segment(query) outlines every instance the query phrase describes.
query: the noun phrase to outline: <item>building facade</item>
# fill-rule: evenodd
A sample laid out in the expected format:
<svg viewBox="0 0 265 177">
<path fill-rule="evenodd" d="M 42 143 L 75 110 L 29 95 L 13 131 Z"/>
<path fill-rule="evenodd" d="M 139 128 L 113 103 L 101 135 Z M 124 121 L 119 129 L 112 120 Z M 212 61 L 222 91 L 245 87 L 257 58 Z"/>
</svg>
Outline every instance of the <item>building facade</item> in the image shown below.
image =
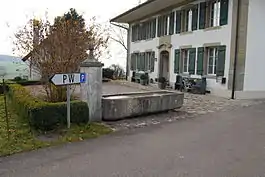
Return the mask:
<svg viewBox="0 0 265 177">
<path fill-rule="evenodd" d="M 249 98 L 265 98 L 265 85 L 263 64 L 265 64 L 264 51 L 262 48 L 262 43 L 265 39 L 265 35 L 262 34 L 262 30 L 265 23 L 260 23 L 265 16 L 265 12 L 261 10 L 265 6 L 265 1 L 258 0 L 170 0 L 150 0 L 128 11 L 111 20 L 113 22 L 124 23 L 128 23 L 130 27 L 129 31 L 128 40 L 129 55 L 127 64 L 130 71 L 128 76 L 131 77 L 133 71 L 137 72 L 142 71 L 148 72 L 151 79 L 155 81 L 161 77 L 165 77 L 171 85 L 174 85 L 177 75 L 199 78 L 203 76 L 207 78 L 207 88 L 213 94 L 225 97 L 231 97 L 240 99 Z"/>
</svg>

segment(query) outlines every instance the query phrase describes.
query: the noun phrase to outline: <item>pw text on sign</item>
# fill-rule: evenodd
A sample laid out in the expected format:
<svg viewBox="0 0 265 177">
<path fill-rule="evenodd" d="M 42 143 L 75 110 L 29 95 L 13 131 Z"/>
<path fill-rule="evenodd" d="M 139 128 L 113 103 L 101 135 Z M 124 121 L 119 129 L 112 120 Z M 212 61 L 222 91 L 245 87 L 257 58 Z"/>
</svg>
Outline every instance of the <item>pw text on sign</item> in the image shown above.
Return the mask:
<svg viewBox="0 0 265 177">
<path fill-rule="evenodd" d="M 63 85 L 70 85 L 74 84 L 85 83 L 86 81 L 86 74 L 84 73 L 71 73 L 69 74 L 57 74 L 53 75 L 50 79 L 50 82 L 53 83 L 53 84 L 58 86 Z"/>
</svg>

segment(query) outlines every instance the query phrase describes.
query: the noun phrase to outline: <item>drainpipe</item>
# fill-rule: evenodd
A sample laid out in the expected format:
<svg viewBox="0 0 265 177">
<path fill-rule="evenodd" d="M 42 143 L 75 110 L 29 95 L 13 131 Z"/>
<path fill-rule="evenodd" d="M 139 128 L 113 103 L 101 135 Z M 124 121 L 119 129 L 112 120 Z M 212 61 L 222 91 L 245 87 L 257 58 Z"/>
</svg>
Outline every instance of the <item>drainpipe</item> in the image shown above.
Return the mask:
<svg viewBox="0 0 265 177">
<path fill-rule="evenodd" d="M 237 5 L 236 23 L 236 34 L 235 49 L 233 70 L 233 76 L 232 91 L 231 99 L 235 99 L 236 82 L 236 78 L 237 66 L 238 54 L 237 56 L 238 52 L 238 35 L 239 31 L 238 33 L 239 27 L 239 19 L 240 11 L 239 9 L 241 0 L 238 0 Z"/>
<path fill-rule="evenodd" d="M 130 70 L 129 72 L 129 66 L 128 66 L 130 54 L 129 50 L 130 42 L 130 28 L 125 27 L 121 25 L 113 23 L 114 22 L 110 22 L 111 24 L 120 28 L 122 28 L 126 30 L 127 32 L 127 50 L 126 65 L 126 80 L 128 80 Z"/>
</svg>

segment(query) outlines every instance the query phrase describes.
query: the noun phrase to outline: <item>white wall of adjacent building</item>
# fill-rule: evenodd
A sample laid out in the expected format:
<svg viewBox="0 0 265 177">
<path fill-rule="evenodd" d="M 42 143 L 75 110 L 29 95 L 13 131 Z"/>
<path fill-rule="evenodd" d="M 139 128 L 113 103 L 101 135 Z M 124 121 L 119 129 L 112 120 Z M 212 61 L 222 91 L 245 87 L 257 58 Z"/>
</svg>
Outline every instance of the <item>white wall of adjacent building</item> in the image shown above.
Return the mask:
<svg viewBox="0 0 265 177">
<path fill-rule="evenodd" d="M 264 31 L 265 27 L 264 19 L 265 17 L 265 13 L 264 9 L 265 5 L 265 0 L 249 0 L 249 9 L 247 35 L 247 44 L 246 57 L 245 72 L 244 87 L 244 91 L 249 92 L 254 92 L 252 91 L 261 92 L 264 98 L 265 94 L 265 68 L 264 70 L 265 64 L 265 49 L 264 45 L 265 37 Z"/>
</svg>

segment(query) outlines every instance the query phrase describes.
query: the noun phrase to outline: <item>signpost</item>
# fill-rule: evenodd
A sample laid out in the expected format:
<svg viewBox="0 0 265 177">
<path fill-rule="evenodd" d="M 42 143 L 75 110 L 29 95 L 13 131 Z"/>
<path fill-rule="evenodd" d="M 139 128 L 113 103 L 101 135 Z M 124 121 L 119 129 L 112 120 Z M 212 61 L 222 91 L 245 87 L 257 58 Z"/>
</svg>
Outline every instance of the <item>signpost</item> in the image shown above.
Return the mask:
<svg viewBox="0 0 265 177">
<path fill-rule="evenodd" d="M 68 74 L 56 74 L 51 77 L 50 80 L 51 83 L 57 86 L 65 86 L 66 84 L 67 90 L 67 127 L 70 128 L 70 99 L 71 95 L 70 90 L 70 85 L 78 84 L 87 82 L 86 81 L 86 73 L 72 73 Z"/>
</svg>

